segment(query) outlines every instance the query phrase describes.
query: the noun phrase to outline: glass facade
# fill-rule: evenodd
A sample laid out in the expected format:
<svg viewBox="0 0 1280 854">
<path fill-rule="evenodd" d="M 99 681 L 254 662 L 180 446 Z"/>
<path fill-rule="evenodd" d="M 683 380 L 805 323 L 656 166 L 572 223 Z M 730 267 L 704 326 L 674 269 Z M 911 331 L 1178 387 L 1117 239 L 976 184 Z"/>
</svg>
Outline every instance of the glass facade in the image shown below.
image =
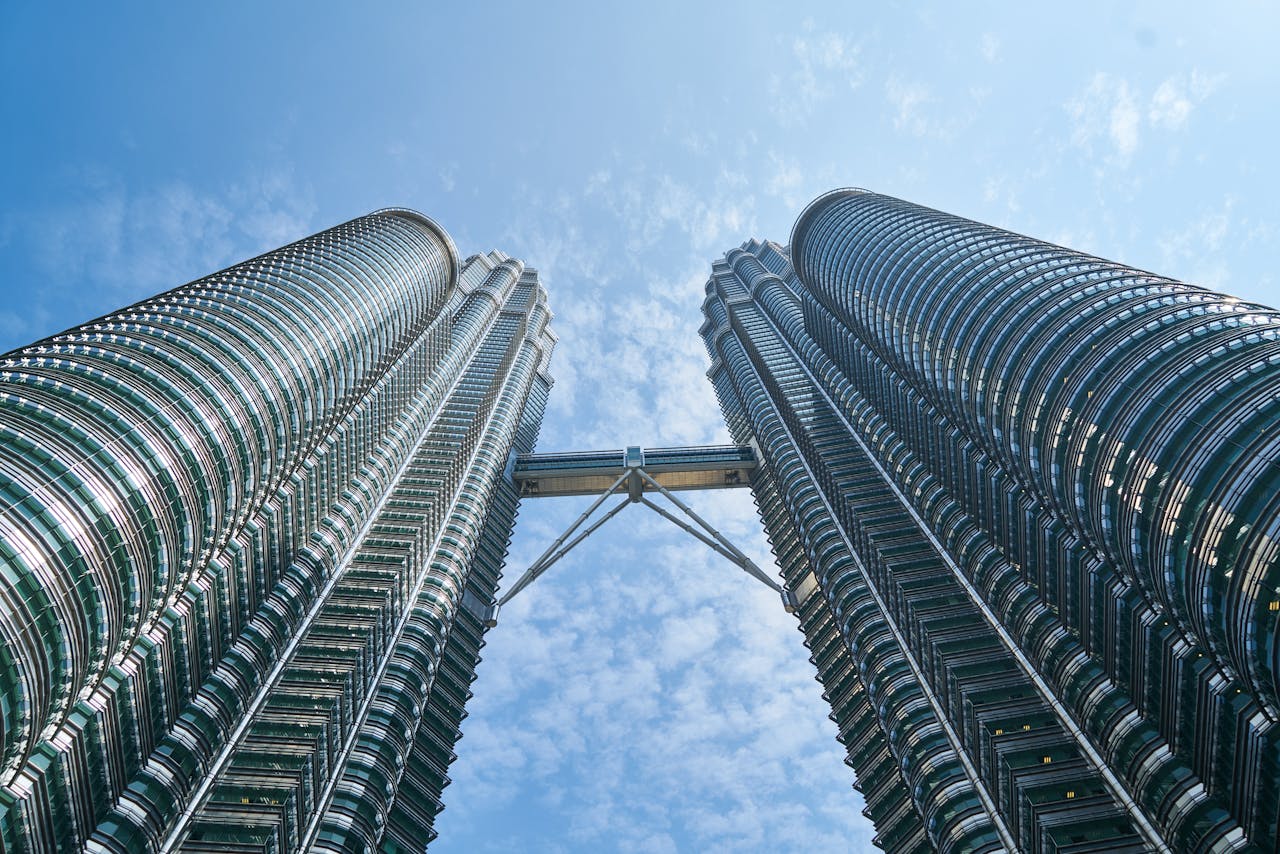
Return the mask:
<svg viewBox="0 0 1280 854">
<path fill-rule="evenodd" d="M 0 357 L 0 851 L 422 851 L 431 837 L 521 494 L 581 494 L 644 462 L 674 489 L 751 486 L 879 844 L 888 851 L 1275 851 L 1280 817 L 1280 646 L 1280 312 L 863 190 L 840 190 L 817 199 L 800 217 L 788 246 L 752 240 L 714 264 L 703 308 L 711 378 L 736 446 L 531 456 L 550 385 L 551 317 L 537 272 L 497 251 L 460 260 L 450 238 L 430 219 L 400 208 L 376 212 Z"/>
<path fill-rule="evenodd" d="M 761 448 L 752 488 L 788 587 L 800 601 L 801 628 L 885 850 L 1226 851 L 1276 847 L 1277 831 L 1280 563 L 1280 312 L 871 192 L 844 189 L 816 199 L 798 220 L 789 247 L 752 240 L 713 265 L 702 332 L 713 361 L 710 375 L 735 440 Z"/>
<path fill-rule="evenodd" d="M 0 357 L 0 848 L 9 851 L 151 851 L 422 850 L 431 833 L 516 509 L 516 490 L 504 473 L 510 455 L 532 450 L 549 386 L 550 314 L 536 272 L 498 252 L 460 262 L 451 240 L 434 222 L 412 211 L 389 209 L 371 214 Z"/>
</svg>

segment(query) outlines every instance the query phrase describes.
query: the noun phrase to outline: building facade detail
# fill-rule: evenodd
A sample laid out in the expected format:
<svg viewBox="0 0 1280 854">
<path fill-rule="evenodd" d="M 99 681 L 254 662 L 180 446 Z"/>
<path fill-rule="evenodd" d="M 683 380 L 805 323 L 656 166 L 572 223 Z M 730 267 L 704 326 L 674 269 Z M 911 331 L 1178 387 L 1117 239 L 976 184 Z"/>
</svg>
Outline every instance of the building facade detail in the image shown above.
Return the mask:
<svg viewBox="0 0 1280 854">
<path fill-rule="evenodd" d="M 753 488 L 788 589 L 798 596 L 803 630 L 882 845 L 888 850 L 1235 850 L 1274 846 L 1277 832 L 1276 622 L 1280 606 L 1280 432 L 1280 313 L 1208 291 L 870 192 L 847 189 L 818 198 L 799 218 L 788 247 L 753 240 L 715 264 L 707 289 L 703 335 L 712 358 L 711 377 L 735 442 L 755 441 L 762 453 Z"/>
<path fill-rule="evenodd" d="M 410 210 L 376 212 L 0 357 L 0 561 L 5 571 L 0 641 L 0 847 L 10 851 L 423 850 L 442 790 L 514 518 L 518 494 L 503 471 L 511 453 L 532 450 L 551 379 L 546 369 L 555 341 L 537 272 L 498 252 L 460 262 L 452 241 L 434 222 Z"/>
</svg>

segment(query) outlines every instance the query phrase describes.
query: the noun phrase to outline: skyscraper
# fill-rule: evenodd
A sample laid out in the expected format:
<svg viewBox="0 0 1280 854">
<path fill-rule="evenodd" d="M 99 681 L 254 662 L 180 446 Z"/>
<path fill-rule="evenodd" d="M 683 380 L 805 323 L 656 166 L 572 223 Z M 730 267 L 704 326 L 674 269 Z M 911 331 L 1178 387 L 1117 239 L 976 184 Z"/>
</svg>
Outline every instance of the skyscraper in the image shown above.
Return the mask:
<svg viewBox="0 0 1280 854">
<path fill-rule="evenodd" d="M 0 848 L 11 852 L 52 850 L 145 851 L 421 850 L 430 832 L 515 513 L 517 494 L 505 472 L 511 452 L 532 450 L 550 381 L 546 366 L 555 342 L 537 272 L 497 252 L 460 262 L 452 241 L 433 221 L 410 210 L 388 209 L 360 218 L 0 357 Z"/>
<path fill-rule="evenodd" d="M 507 594 L 508 598 L 624 506 L 645 504 L 770 586 L 775 583 L 670 491 L 751 486 L 783 574 L 783 603 L 796 612 L 882 846 L 891 851 L 1228 851 L 1276 847 L 1280 797 L 1280 648 L 1280 312 L 860 189 L 820 197 L 801 215 L 788 246 L 752 240 L 714 265 L 704 305 L 710 375 L 737 446 L 531 455 L 550 384 L 550 311 L 536 272 L 497 251 L 463 261 L 437 224 L 409 210 L 384 209 L 0 357 L 0 848 L 6 851 L 419 851 L 431 837 L 519 496 L 601 494 Z M 648 500 L 661 492 L 701 528 Z M 589 527 L 586 517 L 612 495 L 619 503 Z"/>
<path fill-rule="evenodd" d="M 1225 851 L 1277 846 L 1280 565 L 1280 312 L 874 193 L 844 189 L 816 199 L 798 219 L 788 247 L 752 240 L 716 263 L 707 288 L 702 332 L 713 362 L 709 373 L 735 441 L 757 444 L 762 461 L 752 486 L 787 587 L 798 601 L 801 626 L 882 845 L 888 850 Z"/>
</svg>

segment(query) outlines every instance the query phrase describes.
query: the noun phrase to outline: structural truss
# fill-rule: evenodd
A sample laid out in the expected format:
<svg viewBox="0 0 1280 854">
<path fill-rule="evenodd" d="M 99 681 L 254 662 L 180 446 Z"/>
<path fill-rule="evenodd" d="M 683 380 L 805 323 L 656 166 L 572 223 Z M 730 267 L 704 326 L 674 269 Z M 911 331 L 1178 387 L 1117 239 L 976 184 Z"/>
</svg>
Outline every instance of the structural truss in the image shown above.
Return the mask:
<svg viewBox="0 0 1280 854">
<path fill-rule="evenodd" d="M 486 620 L 489 626 L 496 625 L 497 611 L 567 553 L 627 507 L 634 504 L 644 505 L 706 545 L 779 594 L 788 613 L 795 611 L 795 599 L 720 532 L 672 493 L 679 491 L 748 487 L 758 459 L 750 444 L 647 449 L 637 446 L 608 451 L 516 455 L 510 471 L 522 498 L 596 495 L 596 500 L 532 563 L 499 601 Z M 596 515 L 612 496 L 621 496 L 609 510 Z M 655 502 L 650 496 L 666 498 L 668 506 Z"/>
</svg>

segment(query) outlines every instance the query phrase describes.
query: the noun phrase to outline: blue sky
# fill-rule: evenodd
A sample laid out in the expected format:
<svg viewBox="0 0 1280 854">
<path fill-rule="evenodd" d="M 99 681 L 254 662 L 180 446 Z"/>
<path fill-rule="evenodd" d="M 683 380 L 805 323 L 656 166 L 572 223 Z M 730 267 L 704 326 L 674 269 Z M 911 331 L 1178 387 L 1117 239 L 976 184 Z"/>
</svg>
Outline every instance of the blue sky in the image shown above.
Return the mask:
<svg viewBox="0 0 1280 854">
<path fill-rule="evenodd" d="M 1280 14 L 1274 4 L 699 4 L 495 4 L 481 8 L 403 3 L 36 4 L 0 3 L 0 352 L 380 206 L 409 205 L 441 221 L 464 254 L 500 247 L 543 271 L 561 340 L 541 448 L 551 450 L 724 441 L 695 328 L 710 260 L 752 235 L 785 241 L 798 211 L 832 186 L 864 186 L 1260 301 L 1280 305 L 1277 156 Z M 870 836 L 798 632 L 770 593 L 656 517 L 631 509 L 513 601 L 489 639 L 433 851 L 865 850 Z M 568 498 L 523 506 L 507 578 L 512 579 L 583 507 Z M 695 495 L 694 503 L 767 567 L 768 550 L 746 493 Z"/>
</svg>

